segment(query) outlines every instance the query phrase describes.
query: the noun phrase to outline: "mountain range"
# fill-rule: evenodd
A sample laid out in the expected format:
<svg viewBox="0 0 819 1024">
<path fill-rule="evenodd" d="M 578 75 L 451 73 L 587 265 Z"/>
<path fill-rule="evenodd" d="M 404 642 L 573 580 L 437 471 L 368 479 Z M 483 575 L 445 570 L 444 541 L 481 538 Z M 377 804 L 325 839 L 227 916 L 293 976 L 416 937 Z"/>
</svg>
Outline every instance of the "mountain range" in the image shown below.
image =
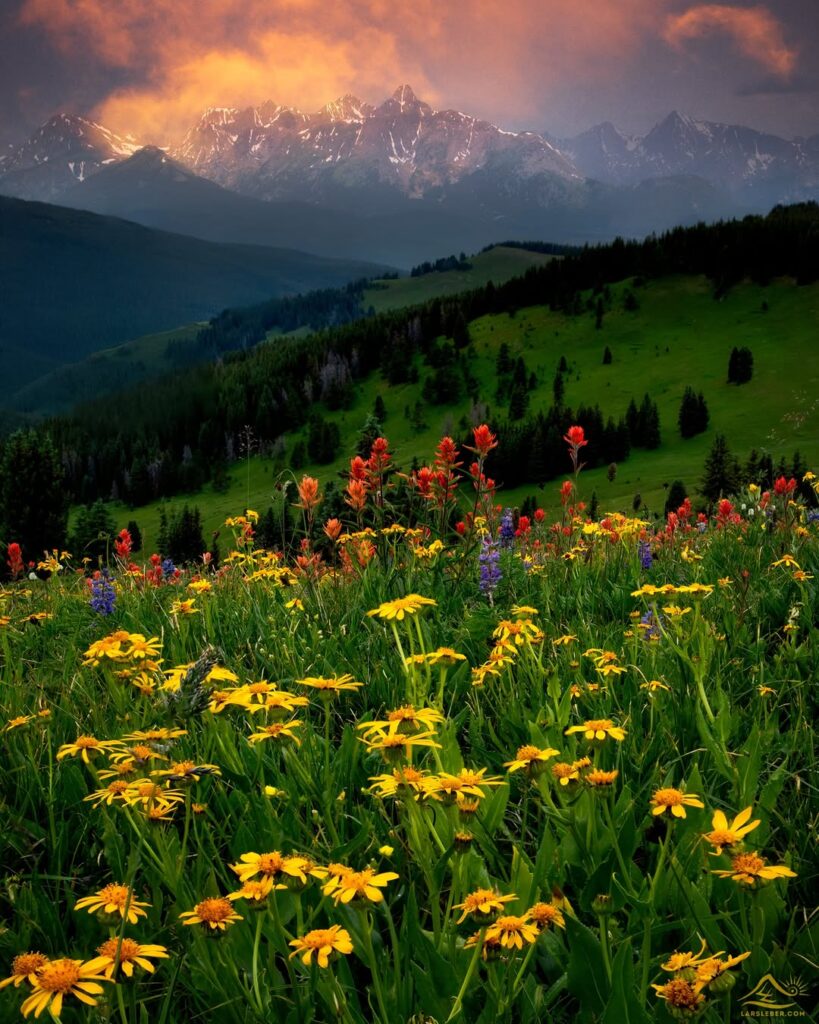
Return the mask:
<svg viewBox="0 0 819 1024">
<path fill-rule="evenodd" d="M 671 114 L 644 137 L 628 136 L 606 122 L 573 138 L 555 138 L 544 132 L 511 132 L 456 110 L 435 110 L 404 84 L 377 107 L 348 94 L 311 114 L 269 102 L 253 108 L 209 108 L 177 143 L 159 151 L 76 115 L 58 115 L 0 160 L 0 192 L 126 218 L 209 240 L 295 247 L 324 255 L 369 259 L 403 266 L 455 250 L 471 250 L 500 238 L 537 237 L 566 242 L 598 241 L 618 234 L 637 236 L 678 224 L 729 216 L 819 194 L 819 137 L 790 141 L 740 126 L 727 126 Z"/>
</svg>

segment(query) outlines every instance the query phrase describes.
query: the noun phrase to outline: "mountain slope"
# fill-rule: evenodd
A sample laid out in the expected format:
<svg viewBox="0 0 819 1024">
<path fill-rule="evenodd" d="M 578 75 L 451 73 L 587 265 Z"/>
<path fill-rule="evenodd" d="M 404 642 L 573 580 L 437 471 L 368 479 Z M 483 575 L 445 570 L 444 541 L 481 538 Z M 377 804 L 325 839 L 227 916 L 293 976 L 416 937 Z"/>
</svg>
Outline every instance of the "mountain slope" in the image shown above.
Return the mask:
<svg viewBox="0 0 819 1024">
<path fill-rule="evenodd" d="M 379 268 L 371 264 L 327 260 L 291 250 L 244 246 L 218 245 L 140 227 L 132 223 L 43 204 L 0 197 L 0 277 L 3 281 L 3 303 L 0 309 L 0 369 L 17 387 L 61 364 L 75 361 L 94 351 L 140 335 L 207 318 L 229 305 L 242 305 L 281 295 L 341 284 L 355 278 L 374 275 Z"/>
<path fill-rule="evenodd" d="M 399 197 L 386 212 L 352 211 L 293 200 L 267 202 L 237 193 L 197 174 L 161 150 L 147 146 L 121 162 L 113 164 L 61 194 L 62 205 L 125 218 L 144 225 L 212 241 L 289 247 L 337 258 L 367 259 L 408 268 L 435 253 L 456 249 L 475 250 L 497 239 L 497 227 L 486 220 L 447 210 L 430 201 L 410 201 Z"/>
<path fill-rule="evenodd" d="M 40 127 L 29 139 L 0 160 L 0 187 L 3 193 L 26 199 L 51 200 L 76 183 L 92 176 L 105 166 L 129 157 L 139 146 L 131 136 L 122 137 L 94 122 L 76 115 L 58 114 Z"/>
</svg>

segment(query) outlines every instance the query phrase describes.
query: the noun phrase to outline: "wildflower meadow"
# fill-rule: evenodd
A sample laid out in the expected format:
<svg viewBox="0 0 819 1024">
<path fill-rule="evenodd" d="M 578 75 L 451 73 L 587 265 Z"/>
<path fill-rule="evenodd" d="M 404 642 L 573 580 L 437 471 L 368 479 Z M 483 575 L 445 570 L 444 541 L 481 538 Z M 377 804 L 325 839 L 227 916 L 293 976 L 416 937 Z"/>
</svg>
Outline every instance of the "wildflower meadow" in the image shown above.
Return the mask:
<svg viewBox="0 0 819 1024">
<path fill-rule="evenodd" d="M 162 555 L 136 556 L 124 530 L 99 566 L 56 550 L 31 569 L 10 543 L 0 617 L 0 807 L 2 867 L 0 1019 L 131 1024 L 332 1024 L 510 1024 L 703 1020 L 715 1024 L 776 1014 L 808 1019 L 816 1003 L 819 922 L 815 910 L 818 513 L 800 485 L 819 491 L 812 473 L 762 491 L 753 480 L 706 511 L 685 504 L 659 521 L 607 514 L 592 520 L 583 501 L 583 428 L 566 433 L 566 474 L 558 517 L 507 509 L 483 467 L 497 439 L 482 425 L 465 446 L 443 437 L 430 462 L 404 478 L 416 499 L 410 519 L 392 509 L 396 459 L 384 437 L 350 464 L 345 518 L 325 518 L 319 482 L 305 476 L 287 492 L 301 523 L 292 551 L 257 549 L 252 508 L 228 520 L 231 553 L 180 568 Z"/>
</svg>

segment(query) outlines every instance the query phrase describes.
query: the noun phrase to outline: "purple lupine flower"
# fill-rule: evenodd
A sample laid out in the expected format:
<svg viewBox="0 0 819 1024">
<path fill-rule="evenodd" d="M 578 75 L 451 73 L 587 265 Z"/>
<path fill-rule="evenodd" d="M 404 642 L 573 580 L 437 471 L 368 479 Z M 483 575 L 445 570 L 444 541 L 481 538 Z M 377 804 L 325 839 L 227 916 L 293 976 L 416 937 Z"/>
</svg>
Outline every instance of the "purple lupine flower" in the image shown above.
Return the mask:
<svg viewBox="0 0 819 1024">
<path fill-rule="evenodd" d="M 512 509 L 508 508 L 504 510 L 501 521 L 499 536 L 501 547 L 506 548 L 510 547 L 514 544 L 515 531 L 513 514 Z"/>
<path fill-rule="evenodd" d="M 93 580 L 91 584 L 91 595 L 89 603 L 93 611 L 104 616 L 110 615 L 115 611 L 116 593 L 107 568 L 103 568 L 99 577 Z"/>
<path fill-rule="evenodd" d="M 814 510 L 809 512 L 807 516 L 807 522 L 808 524 L 819 521 L 819 510 Z"/>
<path fill-rule="evenodd" d="M 490 535 L 483 537 L 481 551 L 478 558 L 480 570 L 479 588 L 482 593 L 489 598 L 491 604 L 493 595 L 502 577 L 500 566 L 500 552 L 498 548 L 498 542 L 492 539 Z"/>
<path fill-rule="evenodd" d="M 638 552 L 642 569 L 647 570 L 651 568 L 653 563 L 653 558 L 649 542 L 640 542 L 638 546 Z"/>
<path fill-rule="evenodd" d="M 162 568 L 163 574 L 166 579 L 172 576 L 176 573 L 176 567 L 171 557 L 166 557 L 162 562 Z"/>
<path fill-rule="evenodd" d="M 657 618 L 652 610 L 648 610 L 641 618 L 640 623 L 642 628 L 640 629 L 641 639 L 648 641 L 660 635 L 659 623 Z"/>
</svg>

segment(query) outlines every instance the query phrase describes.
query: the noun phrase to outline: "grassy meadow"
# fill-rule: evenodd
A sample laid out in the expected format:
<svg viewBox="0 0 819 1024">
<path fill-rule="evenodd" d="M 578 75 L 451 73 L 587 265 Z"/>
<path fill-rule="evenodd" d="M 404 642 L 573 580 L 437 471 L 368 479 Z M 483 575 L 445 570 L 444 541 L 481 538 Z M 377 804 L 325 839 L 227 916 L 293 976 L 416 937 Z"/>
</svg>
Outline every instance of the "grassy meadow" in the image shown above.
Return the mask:
<svg viewBox="0 0 819 1024">
<path fill-rule="evenodd" d="M 593 313 L 570 317 L 539 306 L 508 314 L 483 317 L 469 325 L 475 351 L 470 363 L 490 415 L 495 409 L 496 361 L 499 348 L 505 341 L 514 359 L 521 354 L 539 382 L 530 396 L 529 412 L 545 409 L 552 403 L 552 383 L 560 357 L 565 355 L 571 370 L 565 377 L 565 405 L 599 405 L 605 417 L 623 415 L 632 396 L 638 403 L 647 391 L 658 404 L 663 444 L 655 451 L 633 450 L 610 483 L 604 466 L 586 474 L 588 496 L 595 491 L 601 510 L 630 511 L 637 493 L 650 513 L 662 513 L 668 484 L 680 478 L 693 495 L 701 480 L 704 460 L 717 432 L 725 435 L 734 454 L 745 460 L 753 449 L 790 459 L 797 448 L 810 465 L 819 462 L 819 352 L 814 340 L 819 316 L 819 288 L 778 281 L 766 287 L 746 284 L 733 288 L 718 302 L 706 278 L 681 277 L 656 280 L 637 290 L 639 310 L 625 312 L 621 298 L 627 285 L 612 286 L 613 309 L 605 315 L 602 330 L 596 330 Z M 427 369 L 419 364 L 420 383 L 391 387 L 377 374 L 360 383 L 351 409 L 321 414 L 339 424 L 343 440 L 338 459 L 329 466 L 307 465 L 302 469 L 325 482 L 342 477 L 364 423 L 380 394 L 388 411 L 383 427 L 403 468 L 408 468 L 413 458 L 424 459 L 442 433 L 460 432 L 471 407 L 468 397 L 451 407 L 424 404 L 421 393 Z M 206 539 L 238 508 L 275 506 L 275 494 L 288 458 L 302 433 L 286 435 L 287 453 L 278 460 L 253 456 L 232 466 L 230 487 L 223 493 L 204 491 L 172 499 L 165 507 L 194 504 L 201 509 Z M 686 441 L 679 436 L 677 417 L 683 390 L 689 384 L 705 395 L 711 420 L 707 432 Z M 430 297 L 435 279 L 448 279 L 451 274 L 433 274 L 386 283 L 389 289 L 373 295 L 395 295 L 397 305 Z M 111 506 L 120 527 L 135 518 L 149 547 L 157 541 L 160 502 L 134 510 Z M 753 380 L 739 387 L 726 383 L 728 358 L 733 346 L 749 346 L 755 359 Z M 499 258 L 511 275 L 512 261 L 538 255 L 508 248 L 476 256 L 472 273 L 496 274 Z M 533 493 L 540 505 L 553 511 L 559 504 L 557 484 L 540 491 L 535 485 L 505 492 L 503 500 L 514 507 Z M 421 401 L 422 430 L 414 427 L 406 413 Z M 612 350 L 612 364 L 601 363 L 606 345 Z"/>
<path fill-rule="evenodd" d="M 439 474 L 428 488 L 419 481 L 420 525 L 410 530 L 391 514 L 388 470 L 395 455 L 378 442 L 350 485 L 350 517 L 325 522 L 319 482 L 305 476 L 292 496 L 301 525 L 297 558 L 255 548 L 253 511 L 230 517 L 223 530 L 233 546 L 218 571 L 203 562 L 185 569 L 131 555 L 124 535 L 106 568 L 90 577 L 58 551 L 33 580 L 13 561 L 2 594 L 0 756 L 2 898 L 0 1018 L 131 1024 L 331 1024 L 495 1024 L 738 1021 L 771 977 L 794 1018 L 814 1006 L 819 934 L 815 904 L 817 602 L 819 521 L 784 480 L 765 495 L 752 483 L 709 518 L 686 509 L 660 523 L 617 515 L 590 522 L 576 508 L 595 481 L 571 470 L 584 438 L 570 432 L 564 506 L 515 521 L 480 475 L 493 438 L 486 427 L 475 430 L 476 471 L 461 470 L 446 439 L 425 455 Z M 604 389 L 608 384 L 567 324 L 535 311 L 475 326 L 478 352 L 498 336 L 551 335 L 543 366 L 565 345 L 584 386 Z M 615 366 L 626 360 L 626 337 L 635 338 L 633 366 L 672 358 L 641 346 L 635 326 L 622 324 Z M 696 281 L 669 285 L 691 322 L 704 301 Z M 667 344 L 682 357 L 696 333 L 680 322 Z M 722 358 L 698 356 L 717 396 Z M 749 317 L 760 296 L 748 292 L 725 318 Z M 763 374 L 775 357 L 748 334 Z"/>
</svg>

